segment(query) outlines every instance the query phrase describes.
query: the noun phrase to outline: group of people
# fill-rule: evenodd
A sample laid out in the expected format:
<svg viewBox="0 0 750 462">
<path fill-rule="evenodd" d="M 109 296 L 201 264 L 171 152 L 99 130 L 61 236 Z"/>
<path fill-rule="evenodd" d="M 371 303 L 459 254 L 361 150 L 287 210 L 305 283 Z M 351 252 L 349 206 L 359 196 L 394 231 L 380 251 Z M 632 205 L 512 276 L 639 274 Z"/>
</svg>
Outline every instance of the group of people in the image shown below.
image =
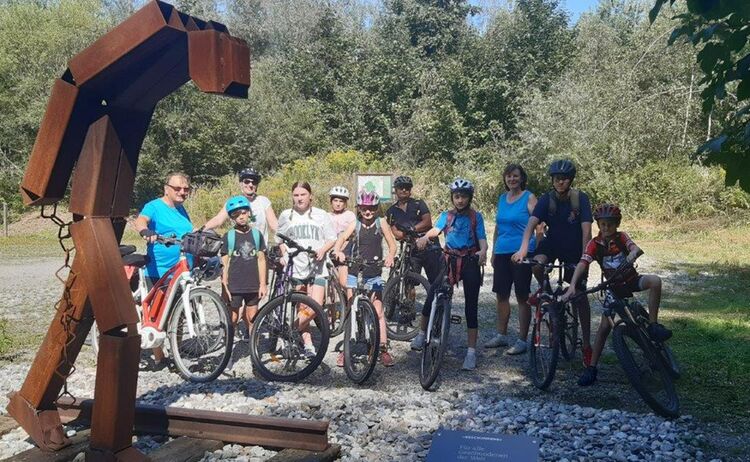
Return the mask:
<svg viewBox="0 0 750 462">
<path fill-rule="evenodd" d="M 341 284 L 353 289 L 357 284 L 356 274 L 361 271 L 376 308 L 382 333 L 387 333 L 381 295 L 384 286 L 380 266 L 353 267 L 351 273 L 344 262 L 348 256 L 357 256 L 367 261 L 381 261 L 384 267 L 392 267 L 399 241 L 409 238 L 401 229 L 409 228 L 419 235 L 411 259 L 412 271 L 424 271 L 431 286 L 423 308 L 419 332 L 410 345 L 414 350 L 422 349 L 433 297 L 444 271 L 451 271 L 451 283 L 463 281 L 468 345 L 462 368 L 470 371 L 477 367 L 478 300 L 488 248 L 483 215 L 472 207 L 474 184 L 460 177 L 450 184 L 451 209 L 441 212 L 435 222 L 425 201 L 412 197 L 413 181 L 407 176 L 398 176 L 393 183 L 396 200 L 384 213 L 378 194 L 368 191 L 357 192 L 355 212 L 348 209 L 350 194 L 346 186 L 334 186 L 329 192 L 330 212 L 312 206 L 312 188 L 306 181 L 292 184 L 292 207 L 276 216 L 268 198 L 257 194 L 262 175 L 250 167 L 239 172 L 240 195 L 231 197 L 203 229 L 215 229 L 232 219 L 233 228 L 224 235 L 221 252 L 224 266 L 222 289 L 232 311 L 232 320 L 236 325 L 242 312 L 249 327 L 267 290 L 265 253 L 270 231 L 285 235 L 316 252 L 314 257 L 302 252 L 293 258 L 293 278 L 310 283 L 299 287 L 323 306 L 328 272 L 326 260 L 331 252 Z M 514 355 L 526 352 L 531 315 L 530 301 L 532 273 L 542 285 L 542 267 L 518 264 L 527 257 L 543 263 L 557 260 L 576 267 L 565 271 L 565 280 L 571 284 L 563 298 L 571 299 L 578 290 L 585 290 L 588 265 L 597 260 L 607 278 L 626 263 L 632 264 L 643 252 L 626 233 L 617 231 L 623 214 L 615 204 L 600 204 L 593 213 L 588 195 L 572 186 L 577 170 L 570 160 L 553 161 L 548 170 L 553 188 L 538 198 L 527 189 L 527 175 L 522 165 L 509 164 L 503 173 L 504 190 L 497 202 L 491 259 L 497 314 L 496 332 L 483 346 L 489 348 L 509 347 L 504 353 Z M 153 245 L 154 235 L 172 233 L 179 236 L 194 229 L 182 204 L 191 190 L 186 175 L 171 173 L 164 185 L 164 196 L 146 204 L 134 225 L 149 243 L 147 276 L 156 280 L 178 260 L 179 249 Z M 584 372 L 578 383 L 583 386 L 595 383 L 598 362 L 611 326 L 609 319 L 603 315 L 593 348 L 590 341 L 590 308 L 587 297 L 572 298 L 579 316 L 582 331 Z M 672 333 L 657 321 L 662 281 L 655 275 L 640 275 L 631 266 L 613 289 L 620 297 L 649 289 L 650 334 L 665 341 Z M 519 336 L 513 342 L 508 333 L 511 289 L 515 292 L 519 313 Z M 380 357 L 384 366 L 393 366 L 386 335 L 382 335 Z M 315 357 L 315 348 L 307 338 L 304 354 Z M 592 240 L 592 222 L 596 220 L 600 231 Z M 462 263 L 453 267 L 446 264 L 450 255 Z M 444 234 L 444 250 L 437 236 Z M 340 353 L 336 364 L 343 366 L 343 357 Z"/>
</svg>

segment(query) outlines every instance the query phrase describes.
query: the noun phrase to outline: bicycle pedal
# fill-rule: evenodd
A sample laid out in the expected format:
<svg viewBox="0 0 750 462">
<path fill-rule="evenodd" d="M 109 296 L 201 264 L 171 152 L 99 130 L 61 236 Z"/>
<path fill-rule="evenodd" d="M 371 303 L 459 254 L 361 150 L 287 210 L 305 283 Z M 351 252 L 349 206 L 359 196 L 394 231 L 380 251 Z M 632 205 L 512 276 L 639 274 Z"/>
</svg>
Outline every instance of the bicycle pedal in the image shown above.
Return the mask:
<svg viewBox="0 0 750 462">
<path fill-rule="evenodd" d="M 462 317 L 457 315 L 451 315 L 450 319 L 450 323 L 453 324 L 461 324 L 462 320 Z"/>
</svg>

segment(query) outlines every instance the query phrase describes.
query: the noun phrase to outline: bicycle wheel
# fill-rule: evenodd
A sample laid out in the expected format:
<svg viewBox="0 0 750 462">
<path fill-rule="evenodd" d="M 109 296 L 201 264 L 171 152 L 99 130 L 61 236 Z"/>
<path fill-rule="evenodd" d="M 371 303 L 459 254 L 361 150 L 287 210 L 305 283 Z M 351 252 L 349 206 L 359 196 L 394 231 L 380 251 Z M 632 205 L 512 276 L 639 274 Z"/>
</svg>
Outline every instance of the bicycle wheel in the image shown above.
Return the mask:
<svg viewBox="0 0 750 462">
<path fill-rule="evenodd" d="M 555 304 L 547 304 L 535 310 L 533 319 L 532 338 L 529 350 L 529 372 L 533 383 L 538 389 L 546 390 L 553 380 L 556 370 L 561 343 L 559 339 L 560 331 L 559 317 L 556 312 Z"/>
<path fill-rule="evenodd" d="M 653 409 L 655 413 L 665 417 L 677 417 L 679 413 L 679 401 L 672 378 L 668 370 L 662 363 L 658 355 L 642 332 L 624 324 L 619 324 L 614 328 L 613 337 L 613 344 L 615 352 L 625 373 L 632 385 L 649 407 Z"/>
<path fill-rule="evenodd" d="M 383 303 L 386 320 L 386 326 L 389 339 L 408 341 L 414 338 L 417 334 L 419 329 L 418 314 L 425 302 L 429 286 L 428 280 L 420 274 L 413 272 L 408 272 L 400 277 L 390 279 L 384 286 L 383 295 Z"/>
<path fill-rule="evenodd" d="M 677 361 L 675 356 L 670 347 L 664 343 L 657 343 L 655 347 L 661 356 L 663 362 L 673 379 L 678 380 L 681 376 L 682 370 L 680 365 Z"/>
<path fill-rule="evenodd" d="M 188 327 L 186 309 L 180 298 L 174 306 L 168 324 L 168 337 L 174 362 L 180 375 L 187 380 L 194 382 L 208 382 L 214 380 L 222 373 L 231 357 L 234 331 L 226 306 L 219 295 L 208 289 L 197 288 L 191 290 L 189 300 L 192 323 L 195 335 L 191 336 Z"/>
<path fill-rule="evenodd" d="M 561 314 L 560 325 L 562 327 L 561 344 L 560 352 L 565 360 L 571 360 L 575 358 L 578 339 L 578 326 L 579 326 L 577 309 L 570 303 L 566 303 L 563 309 L 560 310 Z"/>
<path fill-rule="evenodd" d="M 345 322 L 343 352 L 344 350 L 344 368 L 349 379 L 358 384 L 365 382 L 371 375 L 377 362 L 380 345 L 380 338 L 379 323 L 376 311 L 372 303 L 367 298 L 360 298 L 357 305 L 356 316 L 350 313 Z"/>
<path fill-rule="evenodd" d="M 297 382 L 307 377 L 320 365 L 327 351 L 329 340 L 329 324 L 321 306 L 309 296 L 298 292 L 287 296 L 282 295 L 268 301 L 260 310 L 254 321 L 250 342 L 250 352 L 254 370 L 267 380 Z M 306 357 L 305 343 L 311 345 L 315 353 L 311 358 Z"/>
<path fill-rule="evenodd" d="M 437 378 L 447 346 L 450 324 L 450 300 L 442 296 L 438 296 L 435 303 L 433 319 L 433 323 L 430 332 L 430 340 L 425 345 L 422 351 L 420 373 L 420 383 L 424 390 L 429 390 Z"/>
<path fill-rule="evenodd" d="M 329 280 L 326 291 L 326 299 L 325 310 L 329 324 L 330 337 L 335 337 L 341 334 L 344 328 L 344 319 L 347 307 L 347 299 L 345 290 L 336 282 Z"/>
</svg>

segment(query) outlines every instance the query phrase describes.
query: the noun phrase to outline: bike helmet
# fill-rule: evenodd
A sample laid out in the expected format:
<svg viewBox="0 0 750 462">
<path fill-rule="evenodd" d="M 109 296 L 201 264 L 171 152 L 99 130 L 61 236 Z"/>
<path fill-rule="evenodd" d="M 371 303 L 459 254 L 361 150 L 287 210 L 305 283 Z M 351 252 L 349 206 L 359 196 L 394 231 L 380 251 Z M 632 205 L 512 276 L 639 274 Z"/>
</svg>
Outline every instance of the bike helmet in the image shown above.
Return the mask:
<svg viewBox="0 0 750 462">
<path fill-rule="evenodd" d="M 250 210 L 251 208 L 250 203 L 246 197 L 242 195 L 238 195 L 232 197 L 226 202 L 225 207 L 226 212 L 230 215 L 236 210 L 245 209 Z"/>
<path fill-rule="evenodd" d="M 240 181 L 245 180 L 243 179 L 249 178 L 255 180 L 256 184 L 260 182 L 262 178 L 261 174 L 251 166 L 240 171 L 238 175 Z"/>
<path fill-rule="evenodd" d="M 360 191 L 357 197 L 357 206 L 375 206 L 380 204 L 380 198 L 376 192 Z"/>
<path fill-rule="evenodd" d="M 549 167 L 548 172 L 549 176 L 561 175 L 568 177 L 572 180 L 576 177 L 576 168 L 574 164 L 569 160 L 565 159 L 561 159 L 552 162 Z"/>
<path fill-rule="evenodd" d="M 602 203 L 597 206 L 594 211 L 593 215 L 595 220 L 604 219 L 615 219 L 618 226 L 620 224 L 622 217 L 621 210 L 617 205 L 609 203 Z"/>
<path fill-rule="evenodd" d="M 468 180 L 460 178 L 458 178 L 452 182 L 450 186 L 450 190 L 451 194 L 456 193 L 464 193 L 468 194 L 473 197 L 474 191 L 474 187 L 472 183 Z"/>
<path fill-rule="evenodd" d="M 350 196 L 347 188 L 343 186 L 335 186 L 329 190 L 329 197 L 334 198 L 340 198 L 348 200 Z"/>
<path fill-rule="evenodd" d="M 411 188 L 413 187 L 413 183 L 411 178 L 407 176 L 399 176 L 393 181 L 393 186 L 397 188 L 400 187 L 404 187 Z"/>
<path fill-rule="evenodd" d="M 198 275 L 202 281 L 211 281 L 219 277 L 222 273 L 222 266 L 220 258 L 218 256 L 214 256 L 209 258 L 197 269 Z"/>
</svg>

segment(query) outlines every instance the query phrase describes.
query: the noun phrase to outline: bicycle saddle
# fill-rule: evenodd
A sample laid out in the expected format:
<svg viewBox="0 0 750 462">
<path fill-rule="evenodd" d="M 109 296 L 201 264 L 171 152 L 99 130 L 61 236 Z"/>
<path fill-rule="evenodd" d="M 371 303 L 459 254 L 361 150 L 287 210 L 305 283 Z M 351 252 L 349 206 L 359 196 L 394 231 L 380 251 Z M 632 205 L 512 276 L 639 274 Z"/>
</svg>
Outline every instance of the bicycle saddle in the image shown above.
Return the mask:
<svg viewBox="0 0 750 462">
<path fill-rule="evenodd" d="M 122 257 L 123 264 L 127 266 L 142 267 L 146 266 L 150 260 L 148 256 L 142 254 L 130 253 Z"/>
<path fill-rule="evenodd" d="M 120 255 L 124 257 L 125 256 L 134 253 L 136 250 L 136 246 L 132 245 L 120 245 L 119 247 Z"/>
</svg>

